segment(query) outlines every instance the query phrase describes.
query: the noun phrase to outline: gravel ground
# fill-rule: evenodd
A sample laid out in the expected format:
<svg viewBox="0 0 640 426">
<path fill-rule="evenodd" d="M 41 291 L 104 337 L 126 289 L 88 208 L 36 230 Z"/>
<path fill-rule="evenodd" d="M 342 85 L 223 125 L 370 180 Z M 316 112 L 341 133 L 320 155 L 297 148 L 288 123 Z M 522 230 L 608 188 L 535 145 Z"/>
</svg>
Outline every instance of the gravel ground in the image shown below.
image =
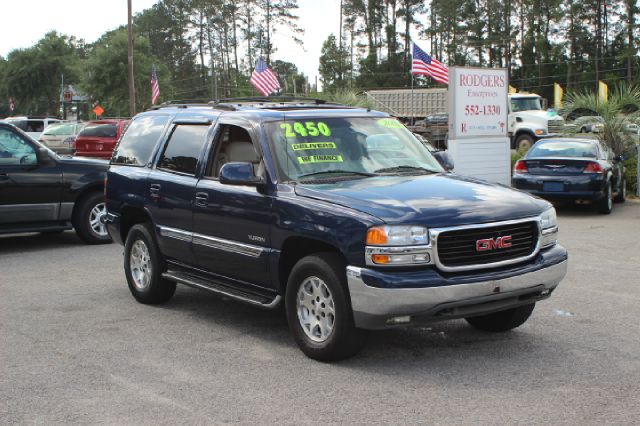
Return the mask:
<svg viewBox="0 0 640 426">
<path fill-rule="evenodd" d="M 182 286 L 164 307 L 138 305 L 128 292 L 122 269 L 122 246 L 84 246 L 71 231 L 52 236 L 33 235 L 0 237 L 0 423 L 105 423 L 109 424 L 244 423 L 390 423 L 469 424 L 473 423 L 638 424 L 640 409 L 640 201 L 616 205 L 611 216 L 595 215 L 588 207 L 559 208 L 560 239 L 570 252 L 569 274 L 550 300 L 540 303 L 528 323 L 510 333 L 492 334 L 473 331 L 462 319 L 426 327 L 373 333 L 360 356 L 331 366 L 307 359 L 290 339 L 283 313 L 263 311 Z"/>
</svg>

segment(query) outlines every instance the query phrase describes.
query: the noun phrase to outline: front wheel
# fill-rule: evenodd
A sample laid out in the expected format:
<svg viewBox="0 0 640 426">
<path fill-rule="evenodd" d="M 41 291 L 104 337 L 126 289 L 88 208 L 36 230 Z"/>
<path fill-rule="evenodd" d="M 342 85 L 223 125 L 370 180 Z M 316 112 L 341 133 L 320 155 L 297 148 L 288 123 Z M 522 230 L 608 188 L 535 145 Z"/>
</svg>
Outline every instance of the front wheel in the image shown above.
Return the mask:
<svg viewBox="0 0 640 426">
<path fill-rule="evenodd" d="M 289 276 L 285 299 L 285 306 L 290 330 L 300 349 L 310 358 L 326 362 L 341 360 L 355 355 L 363 346 L 366 338 L 366 331 L 355 328 L 346 282 L 346 265 L 339 255 L 332 253 L 320 253 L 305 257 L 296 263 Z"/>
<path fill-rule="evenodd" d="M 621 181 L 621 186 L 617 195 L 614 199 L 614 201 L 620 203 L 624 203 L 626 200 L 626 179 L 623 178 Z"/>
<path fill-rule="evenodd" d="M 102 244 L 112 242 L 106 227 L 102 220 L 106 213 L 106 204 L 102 192 L 95 192 L 80 200 L 74 212 L 73 223 L 74 228 L 78 236 L 87 244 Z"/>
<path fill-rule="evenodd" d="M 465 318 L 470 325 L 477 329 L 490 332 L 504 332 L 516 328 L 525 323 L 532 313 L 536 303 L 531 304 L 522 306 L 515 308 L 486 315 L 473 317 Z"/>
<path fill-rule="evenodd" d="M 533 138 L 529 135 L 527 134 L 523 134 L 517 137 L 515 144 L 516 150 L 521 151 L 525 151 L 530 149 L 534 142 Z"/>
</svg>

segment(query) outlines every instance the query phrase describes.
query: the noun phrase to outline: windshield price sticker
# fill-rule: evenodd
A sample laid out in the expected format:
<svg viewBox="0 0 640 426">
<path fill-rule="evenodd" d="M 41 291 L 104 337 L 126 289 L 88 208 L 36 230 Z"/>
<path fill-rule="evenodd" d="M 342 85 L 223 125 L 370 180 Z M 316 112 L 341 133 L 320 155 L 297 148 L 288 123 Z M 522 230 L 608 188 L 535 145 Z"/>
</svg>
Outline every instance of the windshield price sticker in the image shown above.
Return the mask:
<svg viewBox="0 0 640 426">
<path fill-rule="evenodd" d="M 310 150 L 333 149 L 337 149 L 337 145 L 333 142 L 317 142 L 315 143 L 302 143 L 292 144 L 291 146 L 294 151 L 305 150 Z"/>
<path fill-rule="evenodd" d="M 402 123 L 401 123 L 397 120 L 388 118 L 384 118 L 377 121 L 377 124 L 381 126 L 382 127 L 394 129 L 402 128 L 404 127 Z"/>
<path fill-rule="evenodd" d="M 284 131 L 285 137 L 289 138 L 310 137 L 308 136 L 315 137 L 320 136 L 327 137 L 331 136 L 331 131 L 325 122 L 296 122 L 298 121 L 290 123 L 283 123 L 279 125 Z"/>
<path fill-rule="evenodd" d="M 325 163 L 332 163 L 343 162 L 343 159 L 341 155 L 311 155 L 309 156 L 303 156 L 297 157 L 300 164 Z"/>
</svg>

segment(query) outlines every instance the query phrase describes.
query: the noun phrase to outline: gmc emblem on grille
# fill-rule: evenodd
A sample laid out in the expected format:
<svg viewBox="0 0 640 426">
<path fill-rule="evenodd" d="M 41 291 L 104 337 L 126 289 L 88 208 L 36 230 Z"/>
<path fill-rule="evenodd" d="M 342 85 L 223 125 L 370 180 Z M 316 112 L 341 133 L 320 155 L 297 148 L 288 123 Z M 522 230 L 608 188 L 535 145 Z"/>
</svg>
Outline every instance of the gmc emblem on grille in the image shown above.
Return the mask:
<svg viewBox="0 0 640 426">
<path fill-rule="evenodd" d="M 507 248 L 512 247 L 512 236 L 501 236 L 494 239 L 492 238 L 477 240 L 476 243 L 476 251 L 480 252 L 493 250 L 498 249 L 503 249 Z"/>
</svg>

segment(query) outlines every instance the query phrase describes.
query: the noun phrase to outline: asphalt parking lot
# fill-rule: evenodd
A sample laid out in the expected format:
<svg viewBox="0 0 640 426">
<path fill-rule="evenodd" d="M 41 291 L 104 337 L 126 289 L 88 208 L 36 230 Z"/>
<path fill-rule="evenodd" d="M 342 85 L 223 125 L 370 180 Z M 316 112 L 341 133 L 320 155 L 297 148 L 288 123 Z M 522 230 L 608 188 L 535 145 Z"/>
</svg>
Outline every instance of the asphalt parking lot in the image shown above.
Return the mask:
<svg viewBox="0 0 640 426">
<path fill-rule="evenodd" d="M 290 338 L 283 313 L 262 311 L 181 286 L 173 299 L 162 307 L 138 305 L 127 290 L 122 268 L 122 246 L 84 246 L 72 231 L 52 236 L 0 237 L 0 423 L 105 423 L 109 424 L 246 423 L 413 423 L 436 424 L 505 423 L 636 424 L 640 418 L 640 201 L 627 201 L 606 217 L 582 206 L 559 209 L 560 240 L 570 251 L 569 274 L 550 300 L 540 303 L 527 324 L 507 334 L 476 333 L 461 320 L 413 329 L 401 329 L 371 334 L 367 347 L 357 357 L 331 366 L 306 359 Z"/>
</svg>

